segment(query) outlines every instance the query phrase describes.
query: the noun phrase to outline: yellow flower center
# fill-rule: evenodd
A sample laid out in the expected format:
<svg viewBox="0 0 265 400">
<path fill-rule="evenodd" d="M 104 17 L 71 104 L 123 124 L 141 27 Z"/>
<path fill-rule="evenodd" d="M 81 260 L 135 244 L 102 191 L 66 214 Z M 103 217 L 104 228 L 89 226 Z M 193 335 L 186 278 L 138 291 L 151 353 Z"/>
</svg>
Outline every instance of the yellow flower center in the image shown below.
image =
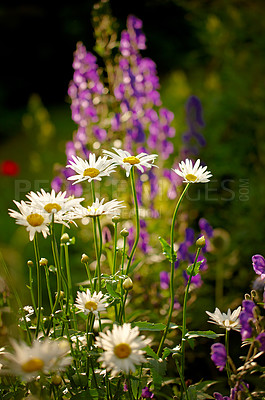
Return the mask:
<svg viewBox="0 0 265 400">
<path fill-rule="evenodd" d="M 98 306 L 97 308 L 97 303 L 93 301 L 88 301 L 87 303 L 86 301 L 85 308 L 91 311 L 93 311 L 97 310 Z"/>
<path fill-rule="evenodd" d="M 186 176 L 186 180 L 193 182 L 194 182 L 198 179 L 197 178 L 195 175 L 191 174 L 187 174 Z"/>
<path fill-rule="evenodd" d="M 132 165 L 139 164 L 140 162 L 140 161 L 137 157 L 133 156 L 129 156 L 131 157 L 124 158 L 123 161 L 124 163 L 128 163 Z"/>
<path fill-rule="evenodd" d="M 114 352 L 117 357 L 121 359 L 127 358 L 131 353 L 131 347 L 126 343 L 120 343 L 120 344 L 115 346 L 114 348 Z"/>
<path fill-rule="evenodd" d="M 56 203 L 49 203 L 50 204 L 46 204 L 44 207 L 45 210 L 49 213 L 50 213 L 54 210 L 58 211 L 57 212 L 61 210 L 62 209 L 60 205 Z"/>
<path fill-rule="evenodd" d="M 34 227 L 42 225 L 43 221 L 44 223 L 44 219 L 40 214 L 34 213 L 29 215 L 28 215 L 26 219 L 27 219 L 27 221 L 30 225 Z"/>
<path fill-rule="evenodd" d="M 94 168 L 86 168 L 83 173 L 84 178 L 86 176 L 87 176 L 91 178 L 93 178 L 99 175 L 100 171 L 98 169 Z"/>
<path fill-rule="evenodd" d="M 33 358 L 29 360 L 28 361 L 21 365 L 23 371 L 27 373 L 38 371 L 42 369 L 44 365 L 44 361 L 38 358 Z"/>
</svg>

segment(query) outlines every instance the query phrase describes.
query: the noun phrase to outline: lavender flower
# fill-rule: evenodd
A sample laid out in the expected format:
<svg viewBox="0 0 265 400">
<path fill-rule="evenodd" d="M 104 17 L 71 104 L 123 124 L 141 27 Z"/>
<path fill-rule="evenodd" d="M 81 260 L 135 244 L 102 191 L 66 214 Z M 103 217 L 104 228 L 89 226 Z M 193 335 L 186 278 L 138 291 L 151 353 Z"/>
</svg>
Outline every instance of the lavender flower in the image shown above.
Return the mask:
<svg viewBox="0 0 265 400">
<path fill-rule="evenodd" d="M 200 100 L 195 96 L 191 96 L 188 100 L 186 106 L 186 120 L 188 127 L 188 129 L 183 135 L 184 148 L 182 150 L 182 157 L 187 157 L 190 155 L 197 155 L 199 151 L 198 146 L 203 147 L 206 143 L 205 139 L 200 131 L 205 125 L 203 120 L 202 113 L 202 106 Z"/>
<path fill-rule="evenodd" d="M 224 345 L 220 343 L 216 343 L 211 346 L 211 358 L 212 360 L 215 364 L 217 368 L 221 371 L 223 370 L 226 364 L 227 359 L 227 355 L 226 350 Z"/>
<path fill-rule="evenodd" d="M 169 287 L 170 277 L 169 273 L 165 271 L 161 271 L 160 274 L 160 283 L 161 289 L 168 289 Z"/>
<path fill-rule="evenodd" d="M 253 301 L 249 300 L 244 300 L 242 303 L 242 310 L 239 317 L 240 322 L 241 326 L 241 334 L 242 340 L 244 340 L 251 337 L 252 335 L 252 328 L 249 322 L 254 320 L 253 309 L 255 307 L 255 303 Z"/>
<path fill-rule="evenodd" d="M 154 396 L 154 394 L 149 390 L 147 386 L 143 388 L 142 391 L 142 395 L 141 393 L 142 398 L 153 398 Z"/>
<path fill-rule="evenodd" d="M 258 341 L 260 346 L 259 345 L 259 350 L 263 352 L 265 351 L 265 332 L 260 333 L 256 338 L 256 341 Z"/>
<path fill-rule="evenodd" d="M 219 393 L 218 392 L 214 392 L 213 395 L 216 400 L 231 400 L 231 398 L 227 396 L 223 396 Z"/>
<path fill-rule="evenodd" d="M 253 268 L 256 274 L 260 275 L 263 280 L 265 277 L 265 260 L 263 256 L 259 255 L 254 255 L 252 258 Z"/>
</svg>

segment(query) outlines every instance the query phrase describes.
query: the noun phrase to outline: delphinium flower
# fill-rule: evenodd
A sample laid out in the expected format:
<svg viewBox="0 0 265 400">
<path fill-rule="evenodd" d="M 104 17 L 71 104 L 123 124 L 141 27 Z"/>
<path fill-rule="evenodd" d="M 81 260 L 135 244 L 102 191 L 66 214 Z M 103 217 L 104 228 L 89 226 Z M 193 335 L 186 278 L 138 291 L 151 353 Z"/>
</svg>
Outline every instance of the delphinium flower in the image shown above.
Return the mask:
<svg viewBox="0 0 265 400">
<path fill-rule="evenodd" d="M 97 160 L 95 154 L 91 153 L 89 155 L 89 161 L 81 159 L 83 158 L 73 156 L 72 159 L 66 167 L 66 168 L 70 168 L 78 174 L 68 177 L 68 180 L 75 181 L 73 184 L 79 183 L 85 180 L 89 182 L 93 180 L 97 180 L 101 181 L 103 176 L 108 176 L 115 170 L 116 166 L 112 160 L 108 160 L 106 156 L 103 157 L 99 156 Z"/>
<path fill-rule="evenodd" d="M 168 289 L 169 287 L 170 278 L 170 274 L 166 271 L 161 271 L 160 274 L 160 283 L 161 289 Z"/>
<path fill-rule="evenodd" d="M 95 201 L 96 202 L 93 202 L 91 206 L 86 207 L 80 206 L 73 211 L 73 216 L 76 218 L 93 217 L 97 217 L 103 215 L 116 215 L 120 214 L 121 208 L 124 208 L 123 201 L 119 201 L 115 199 L 112 200 L 105 203 L 103 198 L 100 202 L 98 198 L 97 197 Z"/>
<path fill-rule="evenodd" d="M 214 392 L 213 395 L 216 400 L 231 400 L 231 398 L 227 396 L 223 396 L 219 393 L 218 392 Z"/>
<path fill-rule="evenodd" d="M 132 328 L 130 323 L 126 323 L 121 326 L 114 325 L 112 331 L 108 330 L 106 333 L 100 332 L 98 337 L 96 337 L 96 345 L 104 350 L 98 360 L 107 371 L 111 371 L 111 375 L 116 375 L 121 371 L 127 374 L 130 372 L 135 372 L 136 367 L 135 366 L 145 362 L 144 353 L 145 353 L 142 349 L 148 345 L 149 341 L 143 336 L 139 336 L 140 331 L 138 327 Z"/>
<path fill-rule="evenodd" d="M 126 151 L 113 147 L 113 149 L 117 154 L 114 153 L 110 151 L 104 150 L 103 149 L 103 153 L 110 157 L 113 163 L 114 163 L 123 167 L 126 171 L 126 176 L 128 177 L 130 173 L 131 168 L 134 166 L 138 169 L 143 173 L 144 171 L 144 167 L 146 168 L 150 168 L 153 166 L 157 167 L 154 163 L 155 159 L 159 156 L 155 154 L 148 155 L 147 153 L 141 153 L 135 156 L 131 155 L 128 151 Z"/>
<path fill-rule="evenodd" d="M 211 358 L 214 363 L 219 370 L 222 371 L 226 365 L 227 357 L 227 355 L 226 350 L 224 345 L 220 343 L 216 343 L 211 346 Z"/>
<path fill-rule="evenodd" d="M 253 268 L 256 274 L 260 275 L 261 279 L 265 279 L 265 260 L 263 256 L 259 255 L 254 255 L 252 258 L 252 260 Z"/>
<path fill-rule="evenodd" d="M 241 326 L 240 325 L 239 319 L 239 315 L 241 311 L 241 306 L 238 307 L 238 308 L 231 313 L 231 311 L 229 308 L 227 314 L 225 313 L 221 313 L 221 311 L 217 308 L 216 308 L 214 313 L 207 311 L 205 312 L 210 316 L 210 320 L 207 322 L 213 323 L 220 326 L 220 327 L 224 328 L 228 331 L 232 329 L 233 330 L 240 331 Z"/>
<path fill-rule="evenodd" d="M 258 343 L 259 341 L 259 351 L 265 352 L 265 332 L 261 332 L 255 339 Z"/>
<path fill-rule="evenodd" d="M 45 239 L 49 233 L 49 229 L 48 224 L 50 223 L 50 219 L 47 213 L 44 213 L 43 210 L 34 208 L 23 201 L 20 203 L 14 200 L 14 202 L 18 208 L 20 212 L 10 209 L 9 210 L 9 215 L 13 218 L 15 218 L 18 225 L 22 225 L 26 227 L 26 229 L 29 233 L 29 237 L 30 241 L 32 241 L 36 232 L 42 233 Z"/>
<path fill-rule="evenodd" d="M 69 212 L 74 210 L 85 198 L 75 198 L 72 196 L 67 196 L 66 192 L 59 192 L 57 195 L 53 189 L 51 193 L 45 192 L 42 188 L 41 191 L 36 193 L 35 192 L 31 192 L 26 196 L 30 201 L 29 205 L 33 208 L 40 209 L 45 214 L 49 216 L 51 222 L 51 216 L 54 215 L 54 221 L 58 223 L 64 223 L 64 221 L 69 221 Z"/>
<path fill-rule="evenodd" d="M 241 334 L 242 340 L 244 340 L 251 337 L 253 331 L 252 327 L 251 322 L 254 322 L 255 318 L 254 317 L 253 310 L 255 306 L 255 303 L 251 300 L 244 300 L 242 303 L 242 310 L 239 317 L 240 322 L 241 326 Z"/>
<path fill-rule="evenodd" d="M 151 392 L 147 386 L 142 389 L 141 397 L 144 398 L 152 398 L 150 399 L 154 398 L 154 393 Z"/>
<path fill-rule="evenodd" d="M 78 291 L 75 306 L 82 312 L 86 315 L 90 313 L 94 314 L 97 319 L 100 312 L 105 312 L 108 304 L 106 303 L 107 299 L 107 297 L 103 295 L 101 291 L 98 293 L 94 292 L 92 296 L 91 293 L 89 289 L 87 289 L 86 292 L 82 292 Z"/>
<path fill-rule="evenodd" d="M 72 362 L 72 358 L 68 354 L 70 350 L 69 343 L 64 340 L 51 340 L 46 338 L 42 341 L 34 341 L 31 346 L 29 346 L 23 342 L 19 343 L 13 340 L 11 340 L 14 352 L 5 352 L 4 356 L 7 362 L 3 361 L 4 368 L 3 371 L 13 375 L 20 376 L 22 380 L 29 381 L 37 378 L 41 374 L 48 374 L 52 372 L 63 371 Z"/>
<path fill-rule="evenodd" d="M 184 163 L 182 160 L 179 164 L 179 169 L 173 169 L 174 172 L 184 179 L 184 182 L 189 183 L 205 183 L 209 182 L 209 179 L 212 175 L 210 171 L 207 171 L 207 166 L 200 166 L 200 162 L 199 158 L 193 166 L 192 160 L 186 159 Z"/>
</svg>

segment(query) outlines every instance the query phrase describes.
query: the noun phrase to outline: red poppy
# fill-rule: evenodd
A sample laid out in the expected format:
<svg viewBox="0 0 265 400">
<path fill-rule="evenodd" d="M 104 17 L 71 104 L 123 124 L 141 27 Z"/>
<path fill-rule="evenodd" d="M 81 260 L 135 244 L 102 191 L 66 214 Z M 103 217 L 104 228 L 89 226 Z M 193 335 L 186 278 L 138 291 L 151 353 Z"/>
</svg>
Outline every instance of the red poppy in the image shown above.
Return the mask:
<svg viewBox="0 0 265 400">
<path fill-rule="evenodd" d="M 16 176 L 19 174 L 20 170 L 20 169 L 19 165 L 15 162 L 11 160 L 4 160 L 0 165 L 0 172 L 2 175 L 11 176 Z"/>
</svg>

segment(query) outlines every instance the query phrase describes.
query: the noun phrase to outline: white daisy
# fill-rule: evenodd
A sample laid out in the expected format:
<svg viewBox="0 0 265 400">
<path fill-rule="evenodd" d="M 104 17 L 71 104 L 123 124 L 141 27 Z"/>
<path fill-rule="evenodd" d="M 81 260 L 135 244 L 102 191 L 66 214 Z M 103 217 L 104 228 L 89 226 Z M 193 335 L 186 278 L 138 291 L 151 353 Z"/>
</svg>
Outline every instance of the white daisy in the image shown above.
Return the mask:
<svg viewBox="0 0 265 400">
<path fill-rule="evenodd" d="M 143 153 L 143 152 L 136 156 L 132 156 L 128 151 L 126 151 L 113 147 L 113 150 L 115 150 L 117 154 L 116 154 L 110 151 L 104 150 L 103 149 L 103 153 L 111 157 L 112 161 L 116 164 L 122 166 L 126 171 L 126 176 L 128 177 L 130 173 L 131 168 L 134 166 L 140 170 L 142 172 L 144 172 L 144 168 L 142 167 L 151 168 L 152 166 L 157 167 L 157 166 L 153 164 L 158 155 L 155 154 L 149 155 L 147 153 Z"/>
<path fill-rule="evenodd" d="M 143 355 L 145 353 L 142 349 L 148 345 L 151 342 L 143 336 L 139 336 L 140 331 L 138 327 L 131 328 L 131 324 L 126 323 L 121 326 L 114 325 L 112 331 L 109 330 L 105 333 L 99 331 L 99 337 L 96 337 L 96 345 L 104 350 L 97 361 L 102 362 L 102 367 L 110 371 L 113 376 L 122 371 L 128 374 L 130 371 L 135 372 L 135 366 L 145 362 L 146 361 Z"/>
<path fill-rule="evenodd" d="M 36 193 L 35 192 L 31 192 L 26 196 L 30 201 L 31 206 L 42 210 L 49 215 L 51 220 L 52 213 L 54 216 L 54 221 L 58 223 L 64 223 L 64 221 L 69 221 L 69 212 L 74 211 L 75 207 L 79 206 L 84 199 L 85 198 L 75 198 L 72 196 L 67 197 L 66 192 L 59 192 L 57 195 L 53 189 L 51 193 L 45 192 L 42 188 L 41 191 Z"/>
<path fill-rule="evenodd" d="M 97 197 L 96 200 L 91 206 L 85 207 L 79 206 L 81 207 L 76 208 L 75 213 L 74 213 L 76 218 L 93 217 L 101 216 L 102 215 L 115 215 L 120 214 L 120 209 L 125 207 L 126 206 L 122 205 L 123 201 L 119 201 L 115 199 L 105 203 L 103 198 L 100 202 L 98 198 Z"/>
<path fill-rule="evenodd" d="M 75 306 L 86 315 L 90 313 L 94 314 L 97 319 L 98 317 L 98 313 L 106 311 L 106 308 L 108 304 L 106 303 L 107 297 L 103 295 L 101 291 L 98 293 L 94 292 L 92 296 L 91 297 L 91 293 L 89 289 L 88 288 L 86 292 L 82 292 L 78 291 Z"/>
<path fill-rule="evenodd" d="M 106 156 L 102 157 L 100 155 L 96 161 L 95 153 L 89 153 L 89 161 L 83 159 L 77 156 L 72 156 L 73 161 L 69 161 L 69 165 L 66 166 L 66 168 L 70 168 L 78 174 L 68 177 L 68 180 L 74 180 L 74 184 L 87 180 L 90 182 L 93 180 L 101 180 L 103 176 L 108 176 L 116 169 L 116 164 L 112 160 L 108 160 Z"/>
<path fill-rule="evenodd" d="M 41 210 L 34 208 L 27 204 L 23 201 L 20 203 L 14 200 L 14 202 L 19 209 L 20 213 L 9 208 L 9 215 L 16 219 L 16 223 L 20 225 L 26 226 L 26 230 L 30 233 L 29 234 L 30 241 L 32 241 L 36 232 L 42 232 L 43 236 L 46 238 L 49 233 L 48 225 L 50 221 L 49 220 L 48 215 Z"/>
<path fill-rule="evenodd" d="M 3 364 L 5 368 L 2 372 L 10 373 L 14 375 L 19 376 L 26 381 L 30 381 L 38 377 L 41 373 L 48 374 L 51 372 L 60 371 L 64 370 L 67 366 L 71 364 L 72 360 L 71 356 L 67 356 L 70 350 L 69 344 L 66 340 L 58 341 L 51 340 L 47 337 L 42 341 L 34 341 L 31 347 L 24 343 L 18 343 L 12 339 L 11 341 L 14 351 L 14 353 L 5 352 L 4 356 L 7 362 Z"/>
<path fill-rule="evenodd" d="M 216 308 L 214 313 L 207 311 L 205 312 L 209 315 L 211 320 L 208 321 L 208 322 L 216 324 L 223 328 L 224 328 L 229 331 L 229 330 L 234 329 L 232 330 L 240 331 L 240 328 L 239 315 L 241 311 L 241 306 L 238 307 L 238 308 L 231 313 L 231 311 L 229 308 L 227 314 L 223 313 L 217 308 Z"/>
<path fill-rule="evenodd" d="M 177 169 L 172 169 L 173 171 L 181 177 L 184 178 L 184 182 L 191 183 L 205 183 L 209 182 L 209 179 L 212 175 L 210 171 L 207 171 L 207 166 L 202 167 L 201 165 L 200 167 L 200 160 L 198 159 L 195 164 L 194 167 L 192 161 L 188 159 L 186 159 L 184 163 L 182 160 L 179 164 L 179 170 Z"/>
</svg>

